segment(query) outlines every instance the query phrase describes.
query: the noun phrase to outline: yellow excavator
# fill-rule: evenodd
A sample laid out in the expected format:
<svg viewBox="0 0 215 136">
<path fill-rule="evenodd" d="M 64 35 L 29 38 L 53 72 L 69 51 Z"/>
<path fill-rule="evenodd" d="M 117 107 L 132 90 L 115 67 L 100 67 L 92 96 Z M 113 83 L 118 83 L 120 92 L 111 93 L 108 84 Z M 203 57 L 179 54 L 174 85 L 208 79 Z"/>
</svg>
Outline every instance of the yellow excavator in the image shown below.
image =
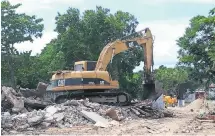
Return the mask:
<svg viewBox="0 0 215 136">
<path fill-rule="evenodd" d="M 48 98 L 52 100 L 52 101 L 56 103 L 60 103 L 64 102 L 69 99 L 80 99 L 87 98 L 93 102 L 125 105 L 131 102 L 129 94 L 119 91 L 119 84 L 117 80 L 112 80 L 110 75 L 107 69 L 108 64 L 112 61 L 113 57 L 118 54 L 131 48 L 136 48 L 130 43 L 135 43 L 143 48 L 144 52 L 144 80 L 143 85 L 145 90 L 147 90 L 151 94 L 155 93 L 155 85 L 153 75 L 153 37 L 149 28 L 136 32 L 131 35 L 139 35 L 132 38 L 128 38 L 124 40 L 119 39 L 106 45 L 101 52 L 99 57 L 97 61 L 81 61 L 75 62 L 73 71 L 69 70 L 56 71 L 52 76 L 50 84 L 47 88 L 45 95 L 46 100 Z"/>
</svg>

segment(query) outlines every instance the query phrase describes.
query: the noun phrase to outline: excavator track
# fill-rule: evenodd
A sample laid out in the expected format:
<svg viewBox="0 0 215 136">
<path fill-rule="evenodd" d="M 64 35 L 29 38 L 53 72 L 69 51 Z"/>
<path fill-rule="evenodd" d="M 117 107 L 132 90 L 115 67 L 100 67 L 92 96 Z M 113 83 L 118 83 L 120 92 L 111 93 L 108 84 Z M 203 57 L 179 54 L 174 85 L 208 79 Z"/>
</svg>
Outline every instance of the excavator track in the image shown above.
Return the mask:
<svg viewBox="0 0 215 136">
<path fill-rule="evenodd" d="M 111 105 L 115 105 L 122 106 L 129 105 L 131 101 L 131 99 L 130 95 L 124 92 L 115 91 L 117 92 L 112 91 L 92 92 L 93 91 L 88 92 L 80 91 L 64 91 L 58 92 L 50 91 L 46 91 L 45 96 L 45 98 L 50 100 L 53 102 L 57 103 L 57 104 L 65 102 L 65 101 L 75 99 L 75 100 L 84 99 L 88 98 L 90 102 L 96 102 L 102 104 Z"/>
</svg>

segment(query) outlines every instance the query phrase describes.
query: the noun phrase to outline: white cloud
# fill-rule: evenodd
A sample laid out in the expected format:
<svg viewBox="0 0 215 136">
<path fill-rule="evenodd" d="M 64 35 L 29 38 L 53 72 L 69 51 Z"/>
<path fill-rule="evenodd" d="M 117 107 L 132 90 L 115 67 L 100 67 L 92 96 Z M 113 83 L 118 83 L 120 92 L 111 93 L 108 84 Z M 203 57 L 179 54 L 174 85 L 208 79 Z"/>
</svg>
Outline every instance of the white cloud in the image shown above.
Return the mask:
<svg viewBox="0 0 215 136">
<path fill-rule="evenodd" d="M 137 28 L 137 31 L 143 29 L 147 27 L 151 30 L 152 34 L 155 36 L 154 47 L 154 58 L 155 68 L 161 66 L 159 65 L 164 65 L 172 67 L 173 66 L 174 66 L 177 61 L 177 55 L 178 47 L 176 44 L 176 40 L 184 34 L 186 28 L 189 24 L 189 19 L 187 18 L 182 18 L 184 19 L 170 20 L 161 20 L 150 22 L 141 23 Z M 143 67 L 143 63 L 141 63 L 141 65 L 135 68 L 134 72 L 135 71 L 141 70 Z"/>
<path fill-rule="evenodd" d="M 8 0 L 12 3 L 10 4 L 15 4 L 20 3 L 23 5 L 21 6 L 16 10 L 19 12 L 33 13 L 37 11 L 43 10 L 45 10 L 43 9 L 48 10 L 52 9 L 56 7 L 60 4 L 72 6 L 77 6 L 83 3 L 84 0 Z"/>
<path fill-rule="evenodd" d="M 50 42 L 51 40 L 52 39 L 57 37 L 57 33 L 53 32 L 45 32 L 41 38 L 35 39 L 33 43 L 29 42 L 25 42 L 17 44 L 15 44 L 15 48 L 19 51 L 21 52 L 25 51 L 29 51 L 32 50 L 32 54 L 30 55 L 36 55 L 36 54 L 41 52 L 41 51 L 46 45 L 46 44 Z"/>
<path fill-rule="evenodd" d="M 178 3 L 191 4 L 214 4 L 215 2 L 215 0 L 149 0 L 151 1 L 147 0 L 140 0 L 140 2 L 145 4 L 148 5 L 153 5 L 168 4 L 174 4 Z"/>
</svg>

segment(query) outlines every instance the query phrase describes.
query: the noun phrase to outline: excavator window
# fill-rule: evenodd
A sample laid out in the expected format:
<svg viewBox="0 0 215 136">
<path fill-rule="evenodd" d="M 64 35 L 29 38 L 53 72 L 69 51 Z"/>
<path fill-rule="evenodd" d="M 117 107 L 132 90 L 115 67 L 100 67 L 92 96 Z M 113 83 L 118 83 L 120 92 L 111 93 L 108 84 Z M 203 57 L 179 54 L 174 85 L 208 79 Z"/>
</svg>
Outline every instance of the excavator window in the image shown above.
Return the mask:
<svg viewBox="0 0 215 136">
<path fill-rule="evenodd" d="M 88 71 L 92 71 L 95 70 L 96 65 L 96 61 L 88 61 L 87 64 L 87 69 Z"/>
<path fill-rule="evenodd" d="M 83 68 L 83 64 L 77 64 L 76 66 L 75 64 L 74 71 L 83 71 L 84 69 Z"/>
</svg>

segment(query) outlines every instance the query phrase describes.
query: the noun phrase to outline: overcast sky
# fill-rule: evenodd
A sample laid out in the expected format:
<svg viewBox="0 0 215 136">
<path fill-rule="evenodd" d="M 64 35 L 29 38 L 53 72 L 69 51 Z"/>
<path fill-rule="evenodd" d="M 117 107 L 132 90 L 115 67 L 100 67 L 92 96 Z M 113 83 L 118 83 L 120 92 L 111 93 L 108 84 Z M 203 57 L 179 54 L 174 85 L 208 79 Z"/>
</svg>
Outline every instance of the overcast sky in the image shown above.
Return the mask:
<svg viewBox="0 0 215 136">
<path fill-rule="evenodd" d="M 25 51 L 32 50 L 33 54 L 40 53 L 41 51 L 51 39 L 56 37 L 58 35 L 53 31 L 56 25 L 54 19 L 58 12 L 63 13 L 70 7 L 74 7 L 80 9 L 82 12 L 86 9 L 95 9 L 96 5 L 101 6 L 105 8 L 109 8 L 113 12 L 120 10 L 128 12 L 134 15 L 138 20 L 140 24 L 136 29 L 139 30 L 144 28 L 149 27 L 155 37 L 154 48 L 154 56 L 155 68 L 159 67 L 160 65 L 164 65 L 169 67 L 173 67 L 177 61 L 177 52 L 178 48 L 176 44 L 176 40 L 184 33 L 185 29 L 189 24 L 189 20 L 193 17 L 197 15 L 208 15 L 209 10 L 215 6 L 215 0 L 8 0 L 13 4 L 20 3 L 23 5 L 17 10 L 20 12 L 24 12 L 30 15 L 35 15 L 44 19 L 45 28 L 41 39 L 36 39 L 33 43 L 27 42 L 19 44 L 15 46 L 19 51 Z M 142 63 L 140 66 L 135 69 L 135 71 L 142 69 L 143 65 Z"/>
</svg>

